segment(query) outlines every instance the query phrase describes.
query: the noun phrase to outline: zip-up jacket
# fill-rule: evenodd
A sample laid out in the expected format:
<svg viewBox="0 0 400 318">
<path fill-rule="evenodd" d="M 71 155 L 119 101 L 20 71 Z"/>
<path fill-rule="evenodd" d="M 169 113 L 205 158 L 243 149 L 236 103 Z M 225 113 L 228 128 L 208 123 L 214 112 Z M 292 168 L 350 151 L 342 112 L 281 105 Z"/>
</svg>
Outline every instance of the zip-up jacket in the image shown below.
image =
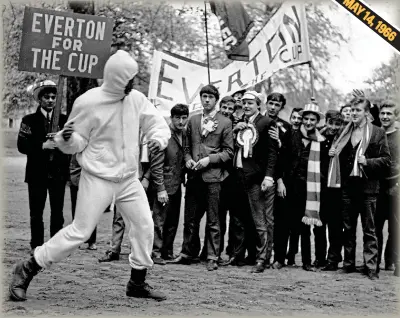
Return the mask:
<svg viewBox="0 0 400 318">
<path fill-rule="evenodd" d="M 120 50 L 109 58 L 104 69 L 104 82 L 101 87 L 93 88 L 82 95 L 75 101 L 67 124 L 73 121 L 74 131 L 68 141 L 64 141 L 61 130 L 55 137 L 55 141 L 60 150 L 68 154 L 77 153 L 77 160 L 82 169 L 98 177 L 115 182 L 119 182 L 129 177 L 138 177 L 138 166 L 140 162 L 139 153 L 139 127 L 148 140 L 157 140 L 163 150 L 167 146 L 170 135 L 170 130 L 165 120 L 155 107 L 143 94 L 136 90 L 132 90 L 129 95 L 125 95 L 124 91 L 127 84 L 136 74 L 138 69 L 135 60 L 126 52 Z"/>
</svg>

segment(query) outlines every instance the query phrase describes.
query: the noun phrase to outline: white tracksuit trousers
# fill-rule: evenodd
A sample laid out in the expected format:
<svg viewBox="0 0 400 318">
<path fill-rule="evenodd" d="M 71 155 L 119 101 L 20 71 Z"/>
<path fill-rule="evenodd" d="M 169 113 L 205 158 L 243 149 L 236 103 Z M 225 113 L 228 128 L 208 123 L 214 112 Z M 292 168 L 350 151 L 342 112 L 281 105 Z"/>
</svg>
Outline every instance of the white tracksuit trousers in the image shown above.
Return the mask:
<svg viewBox="0 0 400 318">
<path fill-rule="evenodd" d="M 131 252 L 129 256 L 129 262 L 131 267 L 139 270 L 153 267 L 153 262 L 151 257 L 154 235 L 154 227 L 150 209 L 145 192 L 140 182 L 137 178 L 131 177 L 117 183 L 99 178 L 82 170 L 79 185 L 75 217 L 73 223 L 62 229 L 48 241 L 41 246 L 36 248 L 34 252 L 34 256 L 39 266 L 45 268 L 49 268 L 52 263 L 61 261 L 66 258 L 76 249 L 88 239 L 102 216 L 104 211 L 112 200 L 115 193 L 115 199 L 116 207 L 121 213 L 126 223 L 130 225 L 129 236 L 131 247 Z"/>
</svg>

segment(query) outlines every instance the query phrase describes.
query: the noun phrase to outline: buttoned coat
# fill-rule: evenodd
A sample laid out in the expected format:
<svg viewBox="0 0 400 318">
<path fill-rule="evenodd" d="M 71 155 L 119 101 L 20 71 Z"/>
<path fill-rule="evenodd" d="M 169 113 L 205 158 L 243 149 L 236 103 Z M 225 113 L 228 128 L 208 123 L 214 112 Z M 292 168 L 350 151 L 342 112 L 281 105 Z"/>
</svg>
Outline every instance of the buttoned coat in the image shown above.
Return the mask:
<svg viewBox="0 0 400 318">
<path fill-rule="evenodd" d="M 232 125 L 231 121 L 220 113 L 216 113 L 214 118 L 218 121 L 218 125 L 215 131 L 211 132 L 206 136 L 202 136 L 201 125 L 202 114 L 193 115 L 189 120 L 186 134 L 187 136 L 187 142 L 185 146 L 185 162 L 192 159 L 196 162 L 203 158 L 208 157 L 210 158 L 210 162 L 207 167 L 197 172 L 191 171 L 188 172 L 188 178 L 193 178 L 197 173 L 201 173 L 202 181 L 209 182 L 222 182 L 229 174 L 224 164 L 232 160 L 233 154 L 233 144 Z"/>
</svg>

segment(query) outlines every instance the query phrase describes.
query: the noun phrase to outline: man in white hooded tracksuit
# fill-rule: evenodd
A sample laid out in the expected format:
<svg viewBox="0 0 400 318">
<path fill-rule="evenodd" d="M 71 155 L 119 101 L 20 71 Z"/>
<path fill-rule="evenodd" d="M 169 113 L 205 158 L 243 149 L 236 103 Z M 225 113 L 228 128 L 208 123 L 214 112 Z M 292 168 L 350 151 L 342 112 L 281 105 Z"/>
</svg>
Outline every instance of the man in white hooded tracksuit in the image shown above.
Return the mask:
<svg viewBox="0 0 400 318">
<path fill-rule="evenodd" d="M 26 300 L 26 291 L 31 280 L 40 270 L 49 268 L 51 264 L 63 260 L 89 238 L 107 206 L 114 198 L 117 209 L 122 213 L 126 223 L 130 224 L 129 236 L 131 247 L 129 262 L 132 268 L 126 291 L 127 296 L 165 300 L 165 296 L 159 292 L 154 291 L 145 281 L 147 269 L 153 266 L 151 256 L 154 234 L 154 227 L 151 213 L 145 192 L 138 178 L 139 148 L 139 126 L 149 141 L 148 146 L 150 151 L 163 150 L 167 145 L 170 135 L 170 129 L 162 116 L 143 94 L 133 89 L 133 79 L 138 71 L 138 64 L 126 51 L 118 51 L 107 60 L 104 70 L 104 82 L 102 86 L 89 90 L 75 101 L 68 121 L 62 131 L 58 132 L 54 139 L 59 149 L 68 154 L 77 153 L 77 159 L 82 169 L 77 200 L 75 218 L 71 224 L 61 230 L 48 241 L 35 249 L 33 257 L 27 260 L 19 262 L 14 268 L 12 281 L 9 288 L 11 300 L 18 301 Z"/>
</svg>

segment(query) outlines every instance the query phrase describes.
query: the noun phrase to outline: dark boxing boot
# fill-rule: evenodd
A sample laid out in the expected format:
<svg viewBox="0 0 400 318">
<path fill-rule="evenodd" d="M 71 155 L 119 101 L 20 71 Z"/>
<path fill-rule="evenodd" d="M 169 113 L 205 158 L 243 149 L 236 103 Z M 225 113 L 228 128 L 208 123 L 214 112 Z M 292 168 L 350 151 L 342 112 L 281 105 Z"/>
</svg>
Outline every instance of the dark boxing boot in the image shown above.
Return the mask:
<svg viewBox="0 0 400 318">
<path fill-rule="evenodd" d="M 14 267 L 12 280 L 9 287 L 10 297 L 11 301 L 26 301 L 26 292 L 30 282 L 35 275 L 42 269 L 37 263 L 33 256 L 29 260 L 21 261 Z"/>
<path fill-rule="evenodd" d="M 126 295 L 129 297 L 144 298 L 148 298 L 153 299 L 158 301 L 162 301 L 166 299 L 166 296 L 160 292 L 154 291 L 152 287 L 151 287 L 145 282 L 145 278 L 147 273 L 147 269 L 141 270 L 131 269 L 131 277 L 127 285 L 126 291 Z"/>
</svg>

